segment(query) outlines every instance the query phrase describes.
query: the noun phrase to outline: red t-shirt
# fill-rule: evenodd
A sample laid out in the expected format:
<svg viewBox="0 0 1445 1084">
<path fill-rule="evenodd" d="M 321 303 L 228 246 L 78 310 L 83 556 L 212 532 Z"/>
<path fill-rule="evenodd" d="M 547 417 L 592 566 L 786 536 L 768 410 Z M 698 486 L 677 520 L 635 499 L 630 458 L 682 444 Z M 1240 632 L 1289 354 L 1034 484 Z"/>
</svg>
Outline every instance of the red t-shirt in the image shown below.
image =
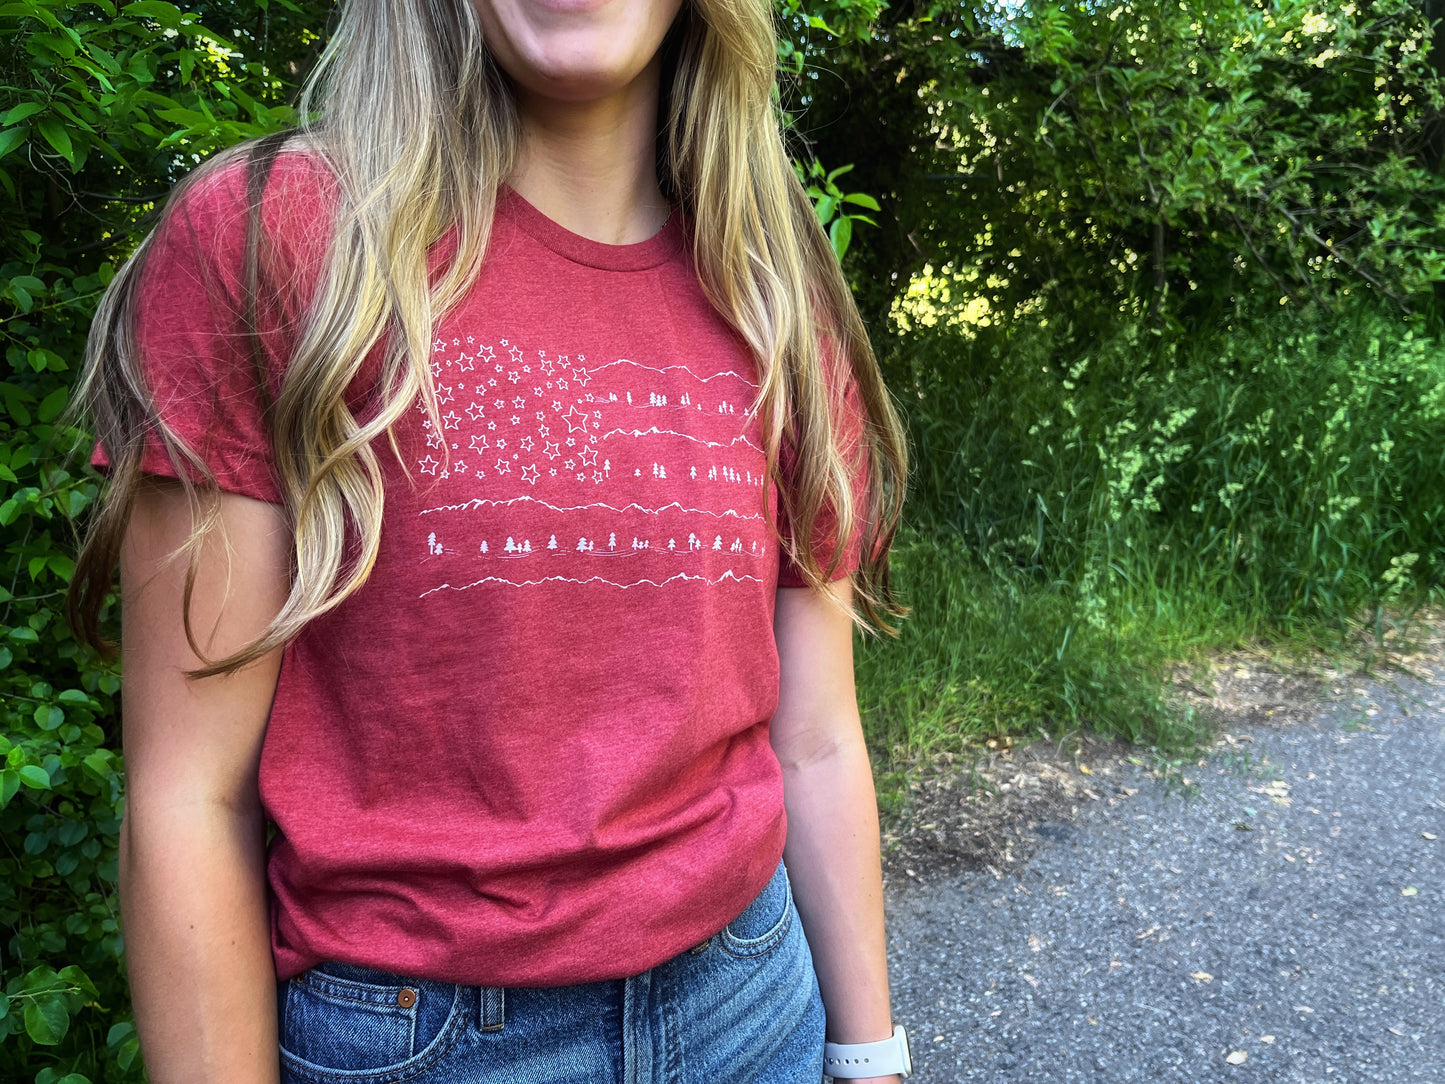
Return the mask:
<svg viewBox="0 0 1445 1084">
<path fill-rule="evenodd" d="M 260 765 L 260 796 L 277 830 L 268 858 L 276 971 L 282 980 L 329 958 L 420 976 L 483 985 L 555 985 L 634 975 L 704 940 L 733 918 L 771 877 L 786 835 L 780 769 L 767 739 L 780 679 L 772 625 L 776 587 L 801 584 L 764 519 L 762 434 L 747 410 L 759 385 L 755 359 L 708 302 L 693 272 L 686 226 L 677 217 L 646 242 L 612 247 L 571 233 L 504 189 L 484 270 L 463 304 L 436 328 L 431 365 L 443 420 L 438 433 L 418 405 L 395 433 L 405 464 L 379 441 L 387 493 L 379 559 L 365 586 L 286 647 Z M 279 499 L 253 364 L 237 331 L 247 201 L 243 166 L 224 168 L 190 189 L 156 240 L 142 283 L 137 330 L 145 371 L 162 415 L 205 459 L 221 488 L 271 502 Z M 263 216 L 293 289 L 262 315 L 273 391 L 323 247 L 332 184 L 312 158 L 283 154 L 268 184 Z M 143 459 L 145 471 L 176 475 L 156 441 Z M 855 434 L 862 419 L 850 384 L 845 415 Z M 836 575 L 857 568 L 856 535 Z"/>
</svg>

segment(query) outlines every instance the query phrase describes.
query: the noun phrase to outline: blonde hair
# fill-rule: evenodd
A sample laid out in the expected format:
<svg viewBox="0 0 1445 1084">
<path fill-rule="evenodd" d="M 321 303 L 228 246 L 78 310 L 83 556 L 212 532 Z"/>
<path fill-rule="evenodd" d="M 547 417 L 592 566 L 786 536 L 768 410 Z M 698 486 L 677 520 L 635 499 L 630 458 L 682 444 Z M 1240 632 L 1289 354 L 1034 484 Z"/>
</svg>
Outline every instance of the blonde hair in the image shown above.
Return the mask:
<svg viewBox="0 0 1445 1084">
<path fill-rule="evenodd" d="M 335 607 L 365 583 L 377 557 L 385 499 L 375 445 L 419 398 L 439 426 L 428 366 L 433 327 L 476 280 L 485 253 L 498 186 L 514 166 L 520 129 L 509 87 L 485 47 L 471 0 L 351 0 L 302 95 L 300 114 L 321 117 L 298 131 L 235 148 L 196 170 L 186 183 L 241 156 L 248 160 L 247 321 L 261 394 L 267 393 L 255 308 L 263 283 L 260 203 L 269 170 L 285 139 L 296 139 L 335 173 L 338 201 L 322 274 L 268 417 L 276 474 L 296 543 L 291 592 L 280 613 L 257 641 L 194 672 L 199 676 L 236 670 L 294 638 L 309 621 Z M 810 584 L 828 581 L 856 528 L 862 538 L 854 617 L 865 630 L 904 613 L 889 588 L 888 549 L 897 530 L 906 475 L 905 440 L 846 282 L 784 149 L 772 101 L 777 52 L 767 0 L 688 0 L 664 45 L 662 187 L 692 218 L 698 276 L 715 308 L 741 333 L 759 361 L 762 380 L 757 402 L 770 478 L 791 531 L 782 541 Z M 83 638 L 102 648 L 99 620 L 140 476 L 141 449 L 149 433 L 160 437 L 195 508 L 184 618 L 192 648 L 205 660 L 190 628 L 190 595 L 202 540 L 215 522 L 214 481 L 198 455 L 159 417 L 146 386 L 130 328 L 149 237 L 109 287 L 92 327 L 80 393 L 112 462 L 112 486 L 83 546 L 69 600 L 71 621 Z M 850 462 L 839 433 L 838 377 L 826 354 L 851 375 L 868 418 L 857 462 Z M 377 346 L 381 350 L 378 408 L 360 420 L 347 403 L 347 391 Z M 427 253 L 448 229 L 455 230 L 455 253 L 434 282 L 429 279 Z M 862 468 L 868 478 L 863 502 L 856 501 L 852 482 Z M 832 557 L 820 565 L 817 533 Z"/>
</svg>

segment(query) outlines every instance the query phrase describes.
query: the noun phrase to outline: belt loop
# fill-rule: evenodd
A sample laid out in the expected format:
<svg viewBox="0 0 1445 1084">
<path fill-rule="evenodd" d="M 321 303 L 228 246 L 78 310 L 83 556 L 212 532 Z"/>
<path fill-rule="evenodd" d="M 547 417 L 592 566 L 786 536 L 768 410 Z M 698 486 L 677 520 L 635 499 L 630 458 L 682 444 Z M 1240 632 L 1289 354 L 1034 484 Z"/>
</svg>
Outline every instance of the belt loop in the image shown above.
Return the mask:
<svg viewBox="0 0 1445 1084">
<path fill-rule="evenodd" d="M 504 989 L 499 987 L 479 987 L 480 1015 L 479 1026 L 482 1031 L 498 1031 L 505 1027 L 505 1006 Z"/>
</svg>

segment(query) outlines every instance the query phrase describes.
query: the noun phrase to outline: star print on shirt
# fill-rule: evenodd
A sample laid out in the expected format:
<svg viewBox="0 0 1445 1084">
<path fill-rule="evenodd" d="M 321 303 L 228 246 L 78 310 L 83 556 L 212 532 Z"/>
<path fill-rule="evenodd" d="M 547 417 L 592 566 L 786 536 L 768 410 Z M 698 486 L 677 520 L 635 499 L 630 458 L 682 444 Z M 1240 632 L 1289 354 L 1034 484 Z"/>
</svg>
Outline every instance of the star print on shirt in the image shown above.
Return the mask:
<svg viewBox="0 0 1445 1084">
<path fill-rule="evenodd" d="M 504 458 L 499 458 L 496 463 L 494 469 L 500 474 L 510 473 L 510 462 Z"/>
<path fill-rule="evenodd" d="M 539 477 L 539 473 L 535 464 L 526 466 L 522 469 L 521 476 L 522 480 L 530 484 L 535 484 Z"/>
<path fill-rule="evenodd" d="M 435 474 L 440 463 L 429 455 L 419 462 L 419 467 L 424 473 Z"/>
</svg>

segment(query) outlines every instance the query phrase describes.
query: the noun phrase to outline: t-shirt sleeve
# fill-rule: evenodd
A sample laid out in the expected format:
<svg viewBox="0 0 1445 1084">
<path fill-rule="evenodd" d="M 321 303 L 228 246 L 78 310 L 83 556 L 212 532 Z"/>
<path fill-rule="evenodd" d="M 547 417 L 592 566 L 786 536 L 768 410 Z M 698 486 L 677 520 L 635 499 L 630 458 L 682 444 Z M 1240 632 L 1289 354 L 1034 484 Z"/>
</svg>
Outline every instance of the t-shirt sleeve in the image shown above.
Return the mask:
<svg viewBox="0 0 1445 1084">
<path fill-rule="evenodd" d="M 866 504 L 868 477 L 868 451 L 866 443 L 867 414 L 856 379 L 849 374 L 841 395 L 835 397 L 834 418 L 844 460 L 850 467 L 854 514 L 854 524 L 837 565 L 829 578 L 835 582 L 858 570 L 861 564 L 862 534 Z M 814 553 L 820 569 L 825 572 L 835 547 L 836 514 L 832 506 L 825 503 L 814 523 Z M 778 582 L 779 587 L 803 587 L 809 585 L 800 568 L 789 556 L 781 546 Z M 791 528 L 780 502 L 778 518 L 780 533 L 784 539 L 792 539 Z"/>
<path fill-rule="evenodd" d="M 288 352 L 280 313 L 262 315 L 263 361 L 258 368 L 245 329 L 245 256 L 248 199 L 245 164 L 238 161 L 196 181 L 177 197 L 180 202 L 168 210 L 151 243 L 136 285 L 132 344 L 158 416 L 204 463 L 220 489 L 275 503 L 283 500 L 274 476 L 266 409 L 273 386 L 267 360 Z M 145 473 L 174 478 L 181 475 L 155 429 L 145 432 L 140 467 Z M 111 461 L 105 449 L 98 444 L 92 461 L 104 471 Z"/>
</svg>

